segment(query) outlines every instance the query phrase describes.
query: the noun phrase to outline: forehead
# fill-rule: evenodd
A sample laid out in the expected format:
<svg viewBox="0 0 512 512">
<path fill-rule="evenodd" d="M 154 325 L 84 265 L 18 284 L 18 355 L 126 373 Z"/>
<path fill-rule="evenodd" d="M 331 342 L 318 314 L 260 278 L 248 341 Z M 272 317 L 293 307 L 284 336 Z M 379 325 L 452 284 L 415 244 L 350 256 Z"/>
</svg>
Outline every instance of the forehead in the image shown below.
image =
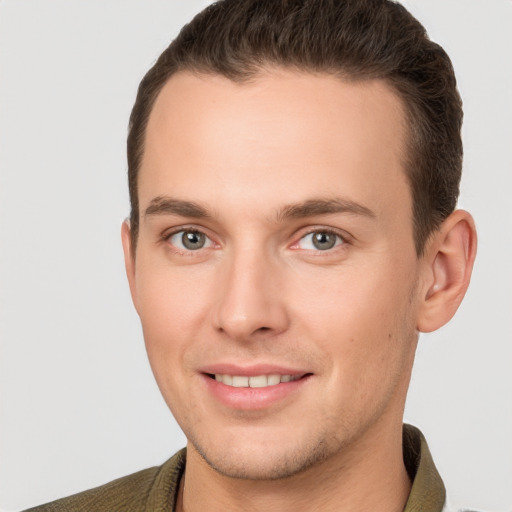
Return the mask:
<svg viewBox="0 0 512 512">
<path fill-rule="evenodd" d="M 187 199 L 208 201 L 216 189 L 236 191 L 246 204 L 264 196 L 270 201 L 278 201 L 285 191 L 289 202 L 305 200 L 308 195 L 348 194 L 355 201 L 383 202 L 386 190 L 408 191 L 403 170 L 405 129 L 405 118 L 401 101 L 385 83 L 377 80 L 354 82 L 323 74 L 301 73 L 278 69 L 264 72 L 247 82 L 237 83 L 218 75 L 199 75 L 183 72 L 177 73 L 165 85 L 156 100 L 147 126 L 144 156 L 139 177 L 139 195 L 141 205 L 159 195 L 183 195 Z"/>
</svg>

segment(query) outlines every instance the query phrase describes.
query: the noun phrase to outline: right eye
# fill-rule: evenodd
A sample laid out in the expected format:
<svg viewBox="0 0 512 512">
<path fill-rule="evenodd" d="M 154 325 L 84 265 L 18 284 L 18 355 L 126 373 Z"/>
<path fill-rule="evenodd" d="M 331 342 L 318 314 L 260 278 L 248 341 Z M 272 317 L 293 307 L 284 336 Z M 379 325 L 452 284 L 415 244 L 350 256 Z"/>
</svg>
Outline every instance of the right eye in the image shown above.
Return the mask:
<svg viewBox="0 0 512 512">
<path fill-rule="evenodd" d="M 194 251 L 205 248 L 212 247 L 213 245 L 213 241 L 200 231 L 194 230 L 181 230 L 170 235 L 167 240 L 172 245 L 178 249 L 184 251 Z"/>
</svg>

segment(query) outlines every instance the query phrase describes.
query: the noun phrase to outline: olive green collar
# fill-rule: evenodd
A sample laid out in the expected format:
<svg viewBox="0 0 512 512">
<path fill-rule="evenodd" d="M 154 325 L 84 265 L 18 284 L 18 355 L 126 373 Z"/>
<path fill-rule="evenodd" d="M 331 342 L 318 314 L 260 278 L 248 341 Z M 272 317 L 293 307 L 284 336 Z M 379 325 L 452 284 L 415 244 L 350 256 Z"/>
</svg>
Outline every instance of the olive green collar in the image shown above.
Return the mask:
<svg viewBox="0 0 512 512">
<path fill-rule="evenodd" d="M 405 424 L 403 428 L 403 452 L 404 462 L 412 482 L 411 492 L 403 512 L 442 512 L 446 496 L 444 484 L 435 466 L 426 441 L 421 432 L 415 427 Z M 149 495 L 147 510 L 161 510 L 157 505 L 166 495 L 166 507 L 171 506 L 173 511 L 179 487 L 179 482 L 184 472 L 186 457 L 186 451 L 184 448 L 168 461 L 159 471 L 152 490 Z M 162 503 L 162 511 L 165 505 Z"/>
<path fill-rule="evenodd" d="M 403 450 L 404 462 L 412 482 L 411 492 L 403 512 L 441 512 L 445 503 L 446 497 L 446 491 L 442 480 L 435 466 L 426 441 L 421 432 L 415 427 L 405 424 L 403 428 Z"/>
</svg>

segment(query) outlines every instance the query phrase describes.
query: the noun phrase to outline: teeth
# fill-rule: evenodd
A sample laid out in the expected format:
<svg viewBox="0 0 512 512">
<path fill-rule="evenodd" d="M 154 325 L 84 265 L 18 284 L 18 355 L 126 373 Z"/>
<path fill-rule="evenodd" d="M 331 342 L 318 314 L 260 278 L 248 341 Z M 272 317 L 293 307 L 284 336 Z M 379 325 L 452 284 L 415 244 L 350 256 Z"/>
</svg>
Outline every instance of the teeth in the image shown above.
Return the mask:
<svg viewBox="0 0 512 512">
<path fill-rule="evenodd" d="M 269 375 L 267 379 L 268 380 L 267 384 L 270 386 L 279 384 L 281 381 L 281 376 L 276 374 L 277 375 Z"/>
<path fill-rule="evenodd" d="M 297 380 L 302 376 L 299 375 L 295 376 L 274 374 L 268 375 L 250 376 L 252 377 L 244 376 L 236 376 L 224 374 L 215 374 L 215 380 L 229 386 L 236 387 L 240 387 L 263 388 L 269 386 L 273 386 L 281 383 L 285 383 Z"/>
<path fill-rule="evenodd" d="M 249 385 L 249 377 L 245 376 L 233 376 L 232 381 L 232 386 L 235 387 L 248 387 Z"/>
</svg>

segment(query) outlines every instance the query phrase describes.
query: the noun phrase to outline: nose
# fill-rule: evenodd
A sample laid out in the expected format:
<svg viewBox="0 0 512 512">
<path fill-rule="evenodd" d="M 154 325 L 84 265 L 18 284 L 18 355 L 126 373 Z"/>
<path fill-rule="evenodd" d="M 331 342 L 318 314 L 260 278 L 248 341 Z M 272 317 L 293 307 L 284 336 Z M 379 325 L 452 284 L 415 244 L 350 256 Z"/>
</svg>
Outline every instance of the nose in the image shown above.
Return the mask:
<svg viewBox="0 0 512 512">
<path fill-rule="evenodd" d="M 216 329 L 233 340 L 244 342 L 263 337 L 267 338 L 272 337 L 283 332 L 288 328 L 289 320 L 283 286 L 282 272 L 277 262 L 263 252 L 246 251 L 235 254 L 225 262 L 217 277 L 219 299 L 215 305 L 214 322 Z"/>
</svg>

